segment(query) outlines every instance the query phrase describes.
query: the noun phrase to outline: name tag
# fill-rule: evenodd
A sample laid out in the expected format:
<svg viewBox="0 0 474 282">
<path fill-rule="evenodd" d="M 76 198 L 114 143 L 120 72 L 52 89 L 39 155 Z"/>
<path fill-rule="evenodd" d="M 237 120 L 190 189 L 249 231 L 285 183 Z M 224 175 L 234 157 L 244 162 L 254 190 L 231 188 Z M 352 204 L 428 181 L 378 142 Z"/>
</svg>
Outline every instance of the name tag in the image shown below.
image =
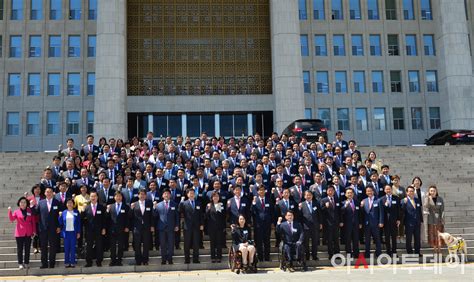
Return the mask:
<svg viewBox="0 0 474 282">
<path fill-rule="evenodd" d="M 148 207 L 144 210 L 149 211 L 150 211 L 150 208 Z"/>
<path fill-rule="evenodd" d="M 242 187 L 246 187 L 246 184 L 242 184 Z"/>
<path fill-rule="evenodd" d="M 442 202 L 437 202 L 437 205 L 440 206 L 442 205 Z"/>
<path fill-rule="evenodd" d="M 59 208 L 57 206 L 53 206 L 53 210 L 57 210 Z"/>
<path fill-rule="evenodd" d="M 343 192 L 341 192 L 340 195 L 343 196 L 346 194 Z"/>
<path fill-rule="evenodd" d="M 122 209 L 120 212 L 121 213 L 125 213 L 125 210 Z"/>
<path fill-rule="evenodd" d="M 336 202 L 336 206 L 339 206 L 341 204 L 337 203 Z"/>
<path fill-rule="evenodd" d="M 243 230 L 243 234 L 247 234 L 249 232 L 247 230 Z"/>
<path fill-rule="evenodd" d="M 180 194 L 176 194 L 176 197 L 180 197 L 182 195 Z"/>
<path fill-rule="evenodd" d="M 298 229 L 292 228 L 292 232 L 294 232 L 294 233 L 298 231 L 296 230 Z"/>
<path fill-rule="evenodd" d="M 381 188 L 378 190 L 382 192 L 383 190 L 383 188 Z"/>
<path fill-rule="evenodd" d="M 263 182 L 266 183 L 269 181 L 266 179 L 264 179 Z"/>
<path fill-rule="evenodd" d="M 294 207 L 294 205 L 291 205 L 290 208 L 293 209 Z"/>
<path fill-rule="evenodd" d="M 196 206 L 196 209 L 199 210 L 200 210 L 200 206 Z"/>
<path fill-rule="evenodd" d="M 417 207 L 420 207 L 420 205 L 421 204 L 417 203 Z"/>
<path fill-rule="evenodd" d="M 220 197 L 224 200 L 226 199 L 226 196 L 224 196 Z"/>
<path fill-rule="evenodd" d="M 138 197 L 138 194 L 133 194 L 133 197 Z"/>
<path fill-rule="evenodd" d="M 357 210 L 359 210 L 359 207 L 357 206 L 354 208 Z"/>
<path fill-rule="evenodd" d="M 78 216 L 78 213 L 74 213 L 73 212 L 74 216 Z"/>
<path fill-rule="evenodd" d="M 317 210 L 317 207 L 313 207 L 313 210 Z"/>
<path fill-rule="evenodd" d="M 242 207 L 246 207 L 246 203 L 242 203 L 241 205 Z"/>
<path fill-rule="evenodd" d="M 171 207 L 171 210 L 175 210 L 175 207 Z"/>
<path fill-rule="evenodd" d="M 97 212 L 96 210 L 96 214 L 102 214 L 102 211 L 98 210 Z"/>
<path fill-rule="evenodd" d="M 326 190 L 324 189 L 321 191 L 324 193 L 326 193 Z"/>
<path fill-rule="evenodd" d="M 378 207 L 378 204 L 374 204 L 374 207 Z"/>
<path fill-rule="evenodd" d="M 266 205 L 265 203 L 265 207 L 269 207 L 269 206 L 268 202 Z"/>
<path fill-rule="evenodd" d="M 107 198 L 112 199 L 115 197 L 111 195 Z"/>
<path fill-rule="evenodd" d="M 363 191 L 358 189 L 357 192 L 359 193 L 363 193 L 361 192 Z"/>
<path fill-rule="evenodd" d="M 392 204 L 396 204 L 397 202 L 394 200 L 392 200 Z"/>
<path fill-rule="evenodd" d="M 287 183 L 289 181 L 285 180 L 284 179 L 284 183 Z"/>
<path fill-rule="evenodd" d="M 31 216 L 31 213 L 27 213 L 27 216 Z"/>
<path fill-rule="evenodd" d="M 227 185 L 227 182 L 222 182 L 222 185 Z"/>
</svg>

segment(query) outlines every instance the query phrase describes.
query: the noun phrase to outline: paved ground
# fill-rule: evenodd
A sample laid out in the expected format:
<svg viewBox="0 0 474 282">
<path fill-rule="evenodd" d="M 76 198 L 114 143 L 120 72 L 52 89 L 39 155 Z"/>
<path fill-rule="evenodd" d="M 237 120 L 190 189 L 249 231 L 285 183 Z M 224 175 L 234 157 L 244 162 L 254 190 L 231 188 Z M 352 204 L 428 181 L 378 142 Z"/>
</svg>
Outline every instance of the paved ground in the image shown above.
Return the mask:
<svg viewBox="0 0 474 282">
<path fill-rule="evenodd" d="M 371 280 L 384 281 L 388 280 L 395 281 L 428 281 L 432 280 L 441 281 L 474 281 L 474 264 L 471 263 L 464 266 L 457 266 L 456 268 L 438 267 L 436 268 L 432 265 L 426 265 L 424 270 L 421 265 L 415 265 L 405 266 L 399 265 L 394 268 L 389 268 L 375 267 L 372 269 L 351 269 L 349 274 L 348 269 L 327 267 L 318 269 L 313 269 L 307 272 L 284 273 L 278 269 L 267 269 L 261 270 L 256 274 L 242 274 L 238 275 L 230 272 L 229 270 L 213 271 L 167 272 L 161 272 L 110 274 L 58 276 L 26 277 L 0 277 L 0 281 L 46 281 L 50 282 L 55 281 L 83 282 L 94 281 L 123 281 L 140 280 L 140 282 L 153 281 L 171 281 L 190 282 L 209 281 L 213 282 L 230 281 L 270 281 L 274 282 L 285 281 L 322 281 L 339 280 L 364 281 Z"/>
</svg>

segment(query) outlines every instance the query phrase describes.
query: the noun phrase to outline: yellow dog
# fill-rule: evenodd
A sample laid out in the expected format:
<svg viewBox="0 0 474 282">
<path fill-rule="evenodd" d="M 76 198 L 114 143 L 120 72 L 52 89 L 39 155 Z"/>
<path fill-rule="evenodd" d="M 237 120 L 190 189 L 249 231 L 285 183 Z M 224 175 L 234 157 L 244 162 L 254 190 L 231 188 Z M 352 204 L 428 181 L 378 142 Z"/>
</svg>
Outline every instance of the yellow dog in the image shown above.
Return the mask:
<svg viewBox="0 0 474 282">
<path fill-rule="evenodd" d="M 450 257 L 450 261 L 452 261 L 452 256 L 457 255 L 458 251 L 461 255 L 464 255 L 464 259 L 466 263 L 467 261 L 467 245 L 465 241 L 462 237 L 455 237 L 448 233 L 444 233 L 438 232 L 438 236 L 446 243 Z"/>
</svg>

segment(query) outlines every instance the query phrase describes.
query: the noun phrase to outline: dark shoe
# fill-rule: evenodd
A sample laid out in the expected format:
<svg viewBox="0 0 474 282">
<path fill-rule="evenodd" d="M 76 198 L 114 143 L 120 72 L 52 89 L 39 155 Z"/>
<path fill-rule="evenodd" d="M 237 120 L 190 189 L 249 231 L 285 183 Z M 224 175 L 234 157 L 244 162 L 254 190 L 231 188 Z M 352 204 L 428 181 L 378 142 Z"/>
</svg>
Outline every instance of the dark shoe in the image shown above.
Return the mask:
<svg viewBox="0 0 474 282">
<path fill-rule="evenodd" d="M 55 267 L 54 263 L 53 265 L 49 265 L 50 270 L 51 269 L 55 268 Z"/>
<path fill-rule="evenodd" d="M 88 268 L 91 267 L 92 267 L 92 263 L 87 263 L 84 267 Z"/>
<path fill-rule="evenodd" d="M 116 266 L 116 263 L 114 262 L 110 262 L 109 265 L 111 267 Z"/>
<path fill-rule="evenodd" d="M 39 251 L 36 247 L 33 252 L 35 254 L 39 253 Z"/>
<path fill-rule="evenodd" d="M 313 258 L 314 261 L 318 261 L 319 259 L 319 257 L 315 256 Z"/>
<path fill-rule="evenodd" d="M 122 262 L 118 262 L 117 261 L 116 266 L 123 266 Z"/>
<path fill-rule="evenodd" d="M 162 260 L 161 265 L 166 265 L 166 260 Z"/>
<path fill-rule="evenodd" d="M 190 259 L 185 259 L 185 263 L 184 261 L 185 264 L 190 264 Z"/>
<path fill-rule="evenodd" d="M 168 264 L 172 265 L 173 264 L 173 260 L 171 258 L 169 261 L 168 259 Z"/>
<path fill-rule="evenodd" d="M 216 260 L 215 259 L 211 259 L 211 263 L 216 263 Z"/>
<path fill-rule="evenodd" d="M 149 265 L 149 263 L 147 262 L 143 262 L 143 265 Z"/>
<path fill-rule="evenodd" d="M 46 265 L 42 265 L 41 264 L 40 269 L 46 269 L 49 267 Z"/>
<path fill-rule="evenodd" d="M 217 259 L 219 260 L 216 260 L 216 263 L 221 263 L 221 259 Z"/>
<path fill-rule="evenodd" d="M 199 264 L 201 262 L 198 260 L 193 260 L 193 263 Z"/>
<path fill-rule="evenodd" d="M 97 267 L 102 267 L 102 262 L 96 262 Z"/>
<path fill-rule="evenodd" d="M 308 268 L 305 264 L 303 267 L 303 272 L 309 271 L 308 270 Z"/>
</svg>

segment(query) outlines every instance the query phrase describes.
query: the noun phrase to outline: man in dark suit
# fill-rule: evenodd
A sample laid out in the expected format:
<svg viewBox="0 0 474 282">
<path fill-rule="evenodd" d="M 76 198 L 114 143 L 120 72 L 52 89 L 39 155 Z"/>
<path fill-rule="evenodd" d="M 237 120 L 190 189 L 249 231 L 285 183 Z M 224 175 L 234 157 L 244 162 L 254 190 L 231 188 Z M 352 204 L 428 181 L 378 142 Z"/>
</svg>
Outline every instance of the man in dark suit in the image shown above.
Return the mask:
<svg viewBox="0 0 474 282">
<path fill-rule="evenodd" d="M 242 190 L 241 186 L 235 186 L 233 192 L 235 196 L 227 201 L 227 209 L 228 217 L 230 224 L 238 224 L 238 218 L 240 214 L 244 215 L 247 224 L 250 224 L 250 206 L 248 201 L 246 197 L 242 197 Z"/>
<path fill-rule="evenodd" d="M 115 191 L 111 186 L 111 182 L 109 178 L 105 177 L 103 180 L 103 187 L 96 192 L 98 192 L 99 202 L 101 205 L 106 206 L 114 203 L 114 197 Z"/>
<path fill-rule="evenodd" d="M 143 141 L 148 145 L 148 149 L 150 153 L 151 152 L 153 148 L 158 146 L 158 141 L 153 139 L 154 138 L 153 133 L 151 131 L 147 133 L 147 136 L 145 140 Z"/>
<path fill-rule="evenodd" d="M 193 263 L 200 263 L 199 258 L 199 251 L 201 240 L 201 231 L 204 230 L 204 219 L 203 212 L 201 209 L 201 204 L 199 199 L 195 199 L 195 191 L 192 189 L 188 189 L 187 194 L 188 200 L 184 201 L 179 204 L 179 212 L 184 219 L 184 245 L 185 263 L 188 264 L 190 263 L 190 249 L 193 248 Z"/>
<path fill-rule="evenodd" d="M 392 195 L 392 189 L 390 185 L 386 185 L 384 189 L 385 195 L 381 198 L 379 202 L 383 206 L 384 216 L 384 228 L 383 228 L 386 247 L 388 256 L 391 256 L 397 253 L 397 240 L 398 228 L 400 224 L 400 200 L 397 195 Z"/>
<path fill-rule="evenodd" d="M 305 201 L 301 202 L 299 206 L 303 226 L 304 230 L 304 245 L 306 252 L 306 260 L 309 260 L 310 256 L 309 242 L 311 238 L 311 252 L 313 260 L 318 260 L 317 252 L 319 243 L 320 233 L 320 229 L 322 229 L 320 210 L 319 202 L 313 198 L 313 194 L 309 191 L 305 191 Z"/>
<path fill-rule="evenodd" d="M 334 186 L 330 185 L 327 188 L 327 197 L 323 198 L 320 203 L 321 207 L 323 228 L 324 233 L 323 237 L 325 241 L 327 241 L 328 250 L 329 258 L 331 258 L 334 254 L 338 254 L 340 252 L 339 239 L 340 213 L 340 203 L 336 201 L 335 192 Z"/>
<path fill-rule="evenodd" d="M 412 186 L 408 186 L 406 189 L 407 197 L 401 201 L 401 210 L 404 220 L 406 239 L 406 250 L 408 254 L 413 254 L 412 240 L 414 237 L 414 245 L 415 253 L 421 256 L 420 249 L 421 242 L 420 241 L 420 231 L 422 219 L 422 213 L 421 204 L 419 199 L 415 197 L 415 188 Z"/>
<path fill-rule="evenodd" d="M 53 190 L 50 186 L 45 189 L 45 193 L 46 199 L 40 200 L 34 212 L 39 215 L 39 229 L 38 231 L 40 239 L 41 249 L 41 268 L 54 268 L 56 260 L 57 244 L 57 239 L 60 233 L 59 222 L 60 203 L 57 199 L 53 198 Z"/>
<path fill-rule="evenodd" d="M 287 211 L 291 210 L 295 216 L 296 213 L 297 215 L 298 209 L 298 204 L 291 199 L 290 196 L 290 191 L 288 188 L 284 189 L 283 188 L 282 196 L 283 197 L 276 202 L 275 211 L 275 217 L 277 220 L 280 216 L 283 220 L 285 220 L 285 216 L 287 212 Z M 280 234 L 275 229 L 276 235 L 276 242 L 275 247 L 278 247 L 280 242 L 281 242 Z M 275 226 L 276 224 L 276 219 L 274 222 Z"/>
<path fill-rule="evenodd" d="M 77 181 L 76 179 L 76 191 L 80 191 L 79 190 L 82 185 L 84 185 L 87 187 L 87 191 L 91 191 L 94 184 L 94 180 L 90 177 L 87 169 L 86 168 L 82 168 L 80 172 L 80 177 Z"/>
<path fill-rule="evenodd" d="M 107 224 L 110 241 L 110 245 L 111 261 L 109 266 L 122 266 L 122 260 L 124 247 L 123 243 L 125 240 L 125 236 L 128 236 L 129 228 L 129 223 L 130 207 L 122 202 L 123 197 L 122 193 L 117 191 L 114 196 L 115 204 L 110 205 L 107 209 L 109 215 L 108 218 L 108 224 Z"/>
<path fill-rule="evenodd" d="M 168 189 L 164 190 L 162 195 L 163 201 L 162 201 L 154 206 L 154 214 L 157 219 L 157 230 L 159 233 L 160 245 L 161 249 L 162 265 L 166 264 L 167 261 L 169 264 L 173 264 L 174 246 L 175 236 L 175 232 L 179 230 L 179 214 L 176 203 L 170 200 L 171 193 Z"/>
<path fill-rule="evenodd" d="M 146 189 L 140 189 L 138 196 L 139 200 L 132 204 L 131 213 L 131 226 L 133 226 L 133 243 L 135 254 L 135 265 L 148 265 L 150 244 L 151 242 L 151 233 L 154 232 L 153 217 L 153 203 L 146 200 Z"/>
<path fill-rule="evenodd" d="M 60 182 L 62 183 L 59 183 L 59 192 L 53 197 L 60 202 L 59 208 L 61 212 L 66 209 L 66 200 L 72 198 L 72 196 L 71 189 L 68 189 L 68 185 L 64 182 Z"/>
<path fill-rule="evenodd" d="M 80 175 L 78 171 L 74 168 L 74 162 L 72 158 L 71 158 L 66 161 L 66 170 L 64 171 L 63 172 L 61 176 L 65 179 L 68 178 L 71 180 L 74 180 L 79 179 Z"/>
<path fill-rule="evenodd" d="M 257 190 L 258 195 L 254 197 L 252 204 L 252 210 L 254 227 L 255 241 L 256 248 L 259 261 L 270 261 L 270 240 L 271 226 L 273 222 L 274 209 L 269 197 L 266 197 L 266 191 L 264 185 L 260 185 Z"/>
<path fill-rule="evenodd" d="M 80 155 L 83 157 L 87 156 L 90 152 L 91 154 L 92 152 L 93 158 L 97 158 L 99 154 L 100 150 L 99 147 L 93 144 L 94 142 L 94 136 L 92 135 L 88 135 L 87 138 L 87 143 L 86 145 L 82 145 L 81 148 Z"/>
<path fill-rule="evenodd" d="M 338 147 L 341 148 L 342 152 L 346 151 L 349 148 L 348 145 L 347 141 L 343 140 L 343 134 L 341 131 L 337 131 L 335 135 L 335 141 L 333 142 L 333 146 L 334 148 Z"/>
<path fill-rule="evenodd" d="M 346 199 L 341 208 L 341 212 L 342 224 L 344 228 L 344 233 L 346 254 L 350 255 L 353 258 L 357 258 L 359 255 L 359 229 L 362 228 L 361 219 L 362 214 L 360 210 L 359 202 L 354 198 L 354 190 L 351 188 L 347 188 L 345 193 Z"/>
<path fill-rule="evenodd" d="M 90 203 L 82 214 L 85 230 L 85 235 L 87 247 L 86 250 L 86 263 L 85 267 L 91 267 L 93 258 L 96 257 L 96 265 L 100 267 L 102 263 L 104 251 L 103 246 L 103 237 L 106 233 L 106 208 L 98 202 L 98 197 L 97 192 L 93 191 L 90 195 Z"/>
<path fill-rule="evenodd" d="M 306 266 L 304 260 L 303 254 L 304 250 L 303 249 L 304 235 L 303 226 L 298 222 L 294 221 L 294 215 L 292 211 L 288 211 L 285 216 L 286 221 L 282 223 L 282 217 L 279 218 L 277 224 L 277 230 L 280 234 L 283 242 L 283 250 L 290 272 L 294 272 L 293 265 L 293 261 L 304 261 L 304 270 L 306 270 Z"/>
<path fill-rule="evenodd" d="M 369 258 L 370 254 L 370 246 L 372 241 L 371 238 L 374 240 L 376 247 L 375 256 L 380 256 L 381 252 L 381 245 L 380 228 L 383 228 L 384 224 L 384 219 L 383 208 L 380 203 L 378 199 L 376 199 L 373 187 L 369 186 L 366 189 L 367 199 L 362 200 L 361 204 L 364 220 L 363 220 L 365 243 L 365 257 Z"/>
<path fill-rule="evenodd" d="M 379 177 L 381 185 L 382 184 L 384 188 L 385 186 L 386 185 L 390 185 L 392 184 L 391 180 L 391 176 L 389 174 L 389 166 L 385 164 L 386 165 L 382 165 L 381 170 L 382 172 Z"/>
<path fill-rule="evenodd" d="M 290 189 L 292 199 L 297 203 L 304 201 L 304 191 L 306 191 L 306 187 L 302 184 L 301 179 L 302 178 L 298 175 L 296 175 L 293 179 L 294 185 Z"/>
</svg>

